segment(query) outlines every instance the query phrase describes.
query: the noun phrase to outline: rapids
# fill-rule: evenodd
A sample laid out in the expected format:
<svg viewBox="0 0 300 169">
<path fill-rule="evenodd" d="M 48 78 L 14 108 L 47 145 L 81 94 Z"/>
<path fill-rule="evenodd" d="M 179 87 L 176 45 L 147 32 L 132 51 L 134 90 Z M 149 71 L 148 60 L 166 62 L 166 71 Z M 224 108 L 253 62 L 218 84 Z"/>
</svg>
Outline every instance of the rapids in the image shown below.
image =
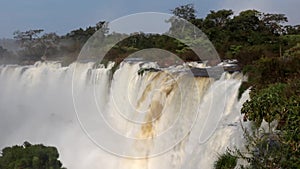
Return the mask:
<svg viewBox="0 0 300 169">
<path fill-rule="evenodd" d="M 243 132 L 240 126 L 241 117 L 240 112 L 241 106 L 249 96 L 246 92 L 239 101 L 237 98 L 238 90 L 244 77 L 239 73 L 223 73 L 220 79 L 204 77 L 193 77 L 187 70 L 187 65 L 167 68 L 157 72 L 145 72 L 142 76 L 137 73 L 141 68 L 153 67 L 158 68 L 155 63 L 123 62 L 114 74 L 111 69 L 113 65 L 95 67 L 93 63 L 74 63 L 67 67 L 63 67 L 57 62 L 38 62 L 34 65 L 28 66 L 8 65 L 0 67 L 0 148 L 22 143 L 28 141 L 34 144 L 40 143 L 57 147 L 60 154 L 60 159 L 66 168 L 73 169 L 179 169 L 211 169 L 217 157 L 229 147 L 240 146 L 243 141 Z"/>
</svg>

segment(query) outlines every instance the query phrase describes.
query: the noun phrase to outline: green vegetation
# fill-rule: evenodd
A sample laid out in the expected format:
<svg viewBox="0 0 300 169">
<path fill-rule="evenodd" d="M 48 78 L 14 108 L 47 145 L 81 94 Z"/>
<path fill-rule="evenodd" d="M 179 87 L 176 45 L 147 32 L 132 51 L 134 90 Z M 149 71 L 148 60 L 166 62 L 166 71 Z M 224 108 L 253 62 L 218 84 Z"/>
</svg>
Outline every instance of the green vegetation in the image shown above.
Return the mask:
<svg viewBox="0 0 300 169">
<path fill-rule="evenodd" d="M 217 169 L 234 169 L 237 163 L 237 157 L 233 155 L 228 151 L 225 151 L 227 152 L 219 156 L 217 161 L 214 164 L 214 168 Z"/>
<path fill-rule="evenodd" d="M 176 8 L 170 11 L 177 16 L 186 19 L 204 32 L 215 47 L 222 59 L 238 59 L 240 66 L 250 65 L 261 58 L 272 58 L 276 57 L 287 56 L 299 42 L 300 30 L 299 26 L 283 25 L 288 21 L 284 14 L 272 14 L 264 13 L 254 10 L 241 11 L 239 15 L 234 16 L 232 10 L 226 10 L 212 11 L 204 18 L 198 18 L 193 4 L 188 4 Z M 103 64 L 109 61 L 114 61 L 118 64 L 129 55 L 140 50 L 150 48 L 160 48 L 171 52 L 175 54 L 185 61 L 199 61 L 198 56 L 184 44 L 199 44 L 208 43 L 197 39 L 181 39 L 182 42 L 165 35 L 153 34 L 145 34 L 141 32 L 130 35 L 115 33 L 108 34 L 107 22 L 101 21 L 94 26 L 90 26 L 84 29 L 80 28 L 72 31 L 63 36 L 59 36 L 54 33 L 43 33 L 43 29 L 23 31 L 16 31 L 14 34 L 15 39 L 20 45 L 21 49 L 14 53 L 10 51 L 4 52 L 0 50 L 0 63 L 8 63 L 31 64 L 39 60 L 60 60 L 66 65 L 76 60 L 82 47 L 86 43 L 89 38 L 96 40 L 105 38 L 105 44 L 118 39 L 126 38 L 111 48 L 104 58 Z M 184 27 L 178 26 L 179 22 L 178 19 L 171 18 L 166 22 L 171 22 L 172 26 L 168 33 L 182 34 Z M 162 58 L 162 62 L 169 62 L 174 63 L 174 61 L 166 61 Z M 94 59 L 99 56 L 89 56 Z M 194 32 L 186 32 L 190 34 Z M 95 43 L 100 44 L 101 42 Z"/>
<path fill-rule="evenodd" d="M 250 168 L 299 168 L 300 164 L 299 156 L 300 154 L 299 150 L 300 146 L 300 138 L 299 134 L 300 130 L 299 126 L 300 122 L 300 82 L 298 78 L 285 83 L 277 83 L 268 85 L 268 87 L 250 93 L 251 100 L 244 103 L 242 111 L 247 119 L 253 121 L 255 125 L 253 134 L 246 137 L 248 143 L 246 144 L 248 157 L 247 155 L 240 156 L 246 158 L 250 164 Z M 263 119 L 269 124 L 269 130 L 265 131 L 259 131 L 258 129 Z M 272 130 L 271 122 L 275 122 L 279 123 Z"/>
<path fill-rule="evenodd" d="M 64 169 L 66 168 L 62 168 L 62 164 L 61 163 L 58 159 L 59 155 L 57 149 L 54 147 L 47 147 L 43 145 L 32 145 L 28 142 L 24 142 L 24 144 L 20 146 L 16 145 L 17 146 L 7 147 L 3 149 L 0 158 L 0 168 L 3 169 Z"/>
<path fill-rule="evenodd" d="M 219 159 L 215 164 L 215 168 L 232 168 L 236 165 L 237 159 L 245 159 L 250 164 L 245 168 L 300 168 L 300 155 L 299 151 L 300 143 L 299 139 L 300 109 L 300 26 L 286 25 L 288 18 L 283 14 L 271 14 L 253 10 L 242 11 L 237 15 L 233 15 L 235 11 L 229 10 L 212 11 L 204 18 L 197 18 L 196 11 L 192 3 L 175 8 L 171 11 L 174 15 L 186 19 L 204 32 L 215 47 L 222 59 L 237 59 L 244 74 L 248 76 L 248 81 L 243 83 L 240 89 L 240 94 L 251 86 L 250 99 L 243 105 L 242 112 L 247 120 L 254 122 L 250 135 L 245 129 L 246 152 L 237 150 L 233 153 L 227 153 L 220 155 Z M 84 44 L 90 37 L 95 42 L 97 38 L 104 39 L 107 44 L 117 39 L 124 39 L 114 46 L 104 46 L 108 48 L 112 47 L 104 57 L 102 63 L 106 64 L 110 61 L 116 62 L 114 69 L 125 58 L 131 54 L 143 49 L 152 48 L 158 48 L 166 50 L 178 56 L 184 61 L 199 61 L 198 56 L 185 44 L 200 45 L 207 45 L 210 43 L 200 38 L 191 39 L 185 38 L 180 41 L 165 35 L 138 33 L 128 35 L 115 33 L 109 34 L 106 22 L 102 21 L 85 29 L 80 28 L 62 36 L 51 33 L 41 34 L 43 30 L 16 31 L 15 38 L 22 48 L 15 54 L 0 46 L 0 63 L 31 64 L 39 60 L 60 60 L 66 65 L 75 60 Z M 185 27 L 180 26 L 181 21 L 174 17 L 168 20 L 172 25 L 168 34 L 180 34 Z M 272 122 L 277 121 L 278 125 L 266 131 L 260 131 L 259 127 L 264 119 L 270 127 Z M 170 60 L 166 57 L 162 57 L 159 64 L 165 65 L 176 64 L 178 60 Z M 102 52 L 94 46 L 95 54 Z M 141 69 L 139 74 L 143 74 L 148 69 Z M 94 59 L 100 56 L 87 56 Z M 26 164 L 19 160 L 18 164 Z M 189 35 L 194 32 L 184 32 Z M 94 35 L 98 30 L 102 31 Z M 0 161 L 3 161 L 4 154 Z"/>
<path fill-rule="evenodd" d="M 266 57 L 261 58 L 250 65 L 244 66 L 244 73 L 248 74 L 249 78 L 241 87 L 241 92 L 245 89 L 251 86 L 250 98 L 251 99 L 245 102 L 241 111 L 244 115 L 245 120 L 252 121 L 254 125 L 251 134 L 245 130 L 246 148 L 246 153 L 236 149 L 235 157 L 246 160 L 249 164 L 249 165 L 243 168 L 255 169 L 284 168 L 300 168 L 300 162 L 299 158 L 300 154 L 300 134 L 300 79 L 299 81 L 300 74 L 299 65 L 300 67 L 300 58 L 298 44 L 285 51 L 284 57 L 264 58 Z M 263 120 L 269 125 L 268 130 L 261 130 L 260 127 Z M 275 126 L 270 123 L 278 123 Z"/>
</svg>

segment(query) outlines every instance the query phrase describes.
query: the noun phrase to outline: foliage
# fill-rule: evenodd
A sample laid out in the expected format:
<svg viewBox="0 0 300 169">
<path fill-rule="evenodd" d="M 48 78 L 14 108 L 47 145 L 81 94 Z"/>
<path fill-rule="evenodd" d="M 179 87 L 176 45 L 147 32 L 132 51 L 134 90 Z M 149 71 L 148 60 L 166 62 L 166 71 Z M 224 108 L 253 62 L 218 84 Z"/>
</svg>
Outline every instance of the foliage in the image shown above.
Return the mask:
<svg viewBox="0 0 300 169">
<path fill-rule="evenodd" d="M 265 25 L 268 31 L 274 34 L 275 34 L 279 35 L 283 33 L 284 29 L 282 24 L 283 24 L 289 21 L 288 20 L 287 17 L 283 14 L 264 14 L 261 19 Z"/>
<path fill-rule="evenodd" d="M 40 39 L 40 45 L 43 47 L 44 51 L 43 55 L 41 55 L 45 57 L 52 54 L 53 54 L 55 50 L 60 46 L 58 45 L 60 40 L 58 35 L 55 33 L 47 33 L 43 35 Z"/>
<path fill-rule="evenodd" d="M 300 164 L 298 159 L 299 153 L 291 148 L 285 141 L 282 136 L 282 133 L 278 133 L 270 132 L 255 128 L 252 133 L 245 129 L 244 130 L 246 142 L 245 147 L 246 151 L 242 151 L 237 149 L 235 151 L 234 156 L 241 160 L 248 162 L 248 164 L 238 166 L 243 169 L 262 169 L 293 168 L 298 168 Z"/>
<path fill-rule="evenodd" d="M 245 102 L 241 111 L 244 113 L 247 120 L 253 121 L 256 127 L 252 130 L 255 131 L 251 135 L 247 132 L 245 132 L 245 137 L 247 141 L 246 147 L 248 152 L 243 153 L 239 152 L 239 157 L 245 159 L 249 162 L 248 168 L 252 169 L 269 168 L 299 168 L 300 164 L 299 156 L 300 154 L 299 150 L 300 146 L 300 138 L 299 134 L 300 130 L 299 126 L 300 122 L 300 80 L 296 77 L 287 79 L 287 83 L 272 83 L 260 89 L 254 88 L 250 93 L 251 100 Z M 261 131 L 259 127 L 264 119 L 268 124 L 269 131 Z M 271 123 L 275 121 L 278 123 L 275 129 L 271 129 Z"/>
<path fill-rule="evenodd" d="M 300 25 L 290 26 L 292 25 L 286 25 L 285 27 L 284 25 L 285 32 L 284 30 L 284 34 L 292 35 L 299 34 L 300 32 Z"/>
<path fill-rule="evenodd" d="M 270 124 L 274 120 L 278 122 L 277 132 L 269 131 L 259 131 L 255 127 L 253 134 L 245 133 L 247 152 L 242 152 L 238 150 L 236 155 L 227 152 L 220 156 L 214 167 L 225 168 L 232 168 L 236 162 L 236 158 L 242 158 L 249 162 L 248 168 L 299 168 L 299 156 L 300 92 L 300 68 L 300 25 L 286 25 L 287 17 L 283 14 L 273 14 L 265 13 L 255 10 L 245 10 L 233 16 L 234 11 L 228 10 L 211 11 L 205 18 L 197 18 L 194 4 L 188 4 L 177 7 L 171 11 L 175 16 L 166 21 L 172 24 L 168 33 L 177 34 L 181 41 L 170 37 L 167 35 L 138 33 L 130 35 L 115 33 L 108 34 L 107 22 L 103 21 L 99 22 L 94 26 L 74 30 L 61 37 L 52 32 L 41 35 L 43 29 L 23 31 L 16 31 L 13 35 L 23 49 L 17 52 L 22 61 L 17 63 L 23 64 L 28 60 L 33 62 L 38 60 L 59 59 L 66 65 L 75 61 L 81 49 L 88 39 L 94 42 L 103 43 L 102 40 L 108 43 L 120 39 L 125 38 L 114 46 L 104 46 L 112 49 L 104 56 L 103 63 L 116 62 L 113 71 L 118 65 L 126 57 L 140 50 L 150 48 L 158 48 L 166 50 L 177 55 L 184 61 L 197 61 L 198 57 L 187 45 L 203 45 L 206 50 L 214 50 L 206 47 L 211 43 L 198 36 L 193 29 L 188 30 L 186 22 L 178 18 L 182 18 L 192 23 L 204 32 L 213 44 L 222 59 L 237 59 L 244 72 L 248 77 L 248 82 L 243 83 L 240 89 L 240 94 L 251 86 L 250 100 L 243 105 L 242 111 L 245 115 L 245 120 L 252 120 L 258 128 L 264 119 Z M 39 145 L 34 146 L 27 144 L 22 146 L 16 146 L 4 149 L 0 161 L 0 168 L 32 168 L 27 165 L 42 167 L 40 165 L 61 167 L 61 163 L 57 162 L 58 154 L 56 149 Z M 0 46 L 0 63 L 12 63 L 16 57 L 9 51 Z M 166 56 L 160 58 L 161 65 L 176 64 L 176 60 L 168 60 Z M 88 50 L 94 50 L 96 54 L 101 52 L 96 44 Z M 148 70 L 141 70 L 141 75 Z M 96 58 L 96 55 L 87 57 Z M 152 56 L 146 56 L 151 60 Z M 32 155 L 38 152 L 38 156 Z"/>
<path fill-rule="evenodd" d="M 275 120 L 280 120 L 286 113 L 286 107 L 285 105 L 287 101 L 287 98 L 283 97 L 284 91 L 286 87 L 286 84 L 278 83 L 277 84 L 273 84 L 271 85 L 267 88 L 263 89 L 258 92 L 251 92 L 250 94 L 251 100 L 246 101 L 243 106 L 241 112 L 244 113 L 249 120 L 256 122 L 257 126 L 259 126 L 264 118 L 267 122 L 271 122 Z"/>
<path fill-rule="evenodd" d="M 248 74 L 249 78 L 248 79 L 249 86 L 254 86 L 256 90 L 258 90 L 266 87 L 270 84 L 277 83 L 286 83 L 290 80 L 288 79 L 293 79 L 300 76 L 300 72 L 299 68 L 300 64 L 300 57 L 296 54 L 299 52 L 297 48 L 298 47 L 294 47 L 289 50 L 286 51 L 286 54 L 284 58 L 272 57 L 274 58 L 261 58 L 244 67 L 243 72 L 243 73 Z"/>
<path fill-rule="evenodd" d="M 14 32 L 14 36 L 15 40 L 19 43 L 23 50 L 19 51 L 19 55 L 21 55 L 26 58 L 24 59 L 33 60 L 37 60 L 44 59 L 48 56 L 50 55 L 52 56 L 58 52 L 59 43 L 59 39 L 60 40 L 58 35 L 54 33 L 46 33 L 41 36 L 40 34 L 44 31 L 41 29 L 36 29 L 38 30 L 33 30 L 23 31 L 25 32 L 18 31 Z"/>
<path fill-rule="evenodd" d="M 244 168 L 252 169 L 285 168 L 299 168 L 300 164 L 299 158 L 300 154 L 299 150 L 300 146 L 300 138 L 299 134 L 300 130 L 299 126 L 300 122 L 300 82 L 299 78 L 300 74 L 299 68 L 300 64 L 300 58 L 298 54 L 300 48 L 296 45 L 285 51 L 284 57 L 281 58 L 277 57 L 263 57 L 249 63 L 244 68 L 244 73 L 248 74 L 249 80 L 241 86 L 241 91 L 251 86 L 250 98 L 251 99 L 245 102 L 241 111 L 245 116 L 245 120 L 249 120 L 255 123 L 252 135 L 245 131 L 246 145 L 246 152 L 237 151 L 237 157 L 245 160 L 250 164 Z M 286 36 L 281 38 L 290 43 L 295 44 L 295 40 L 298 36 Z M 259 127 L 264 119 L 269 124 L 268 131 L 262 130 Z M 271 123 L 278 122 L 274 129 L 271 128 Z"/>
<path fill-rule="evenodd" d="M 182 42 L 178 40 L 165 35 L 155 34 L 150 34 L 138 33 L 133 35 L 126 38 L 119 42 L 108 51 L 102 60 L 102 64 L 108 63 L 110 61 L 116 62 L 116 66 L 127 57 L 132 54 L 140 50 L 152 48 L 157 48 L 164 49 L 170 52 L 175 54 L 185 61 L 198 61 L 199 59 L 195 53 L 188 47 Z M 157 61 L 158 56 L 153 54 L 149 55 L 145 53 L 140 53 L 139 57 L 146 59 L 144 60 L 153 61 L 151 60 Z M 166 57 L 161 57 L 158 64 L 162 65 L 167 62 L 170 64 L 174 64 L 175 60 L 171 61 Z M 157 53 L 160 54 L 162 53 Z"/>
<path fill-rule="evenodd" d="M 284 57 L 288 58 L 289 57 L 293 57 L 300 58 L 300 43 L 297 43 L 296 45 L 289 49 L 285 51 L 284 56 Z"/>
<path fill-rule="evenodd" d="M 49 147 L 42 145 L 32 145 L 28 142 L 24 142 L 24 144 L 20 146 L 16 145 L 17 146 L 8 147 L 4 148 L 0 157 L 0 168 L 4 169 L 15 169 L 19 168 L 26 169 L 63 169 L 61 163 L 58 159 L 59 155 L 57 149 L 54 147 Z"/>
<path fill-rule="evenodd" d="M 165 35 L 159 35 L 139 33 L 125 39 L 117 45 L 112 48 L 107 55 L 105 62 L 111 61 L 120 62 L 124 58 L 130 54 L 140 50 L 153 47 L 167 50 L 179 56 L 185 61 L 194 61 L 199 59 L 185 44 L 197 46 L 199 44 L 206 48 L 208 43 L 199 38 L 184 38 L 197 36 L 193 30 L 187 28 L 188 24 L 177 18 L 182 18 L 187 20 L 202 30 L 213 44 L 222 59 L 238 59 L 241 67 L 252 64 L 261 58 L 272 58 L 280 56 L 288 56 L 282 52 L 293 53 L 292 47 L 296 46 L 299 42 L 300 26 L 283 25 L 288 21 L 284 14 L 276 14 L 262 13 L 256 10 L 248 10 L 240 12 L 238 15 L 233 16 L 234 11 L 224 9 L 217 11 L 211 11 L 205 18 L 200 18 L 196 16 L 196 10 L 193 4 L 186 4 L 170 10 L 177 17 L 172 17 L 166 21 L 171 23 L 171 27 L 168 33 L 179 35 L 183 43 L 181 43 Z M 71 31 L 65 35 L 59 36 L 54 33 L 46 33 L 42 35 L 43 29 L 30 30 L 26 31 L 16 31 L 14 34 L 15 38 L 24 49 L 18 52 L 22 64 L 29 60 L 33 62 L 39 60 L 62 60 L 64 65 L 76 60 L 81 49 L 88 39 L 91 41 L 98 41 L 102 38 L 107 44 L 124 36 L 124 35 L 116 33 L 109 33 L 107 26 L 107 22 L 101 21 L 94 26 L 90 26 L 86 28 L 81 28 Z M 96 53 L 102 52 L 96 46 L 92 46 Z M 6 53 L 4 57 L 7 60 L 10 56 Z M 108 56 L 112 58 L 107 60 Z"/>
<path fill-rule="evenodd" d="M 108 33 L 107 23 L 104 21 L 100 21 L 94 26 L 90 26 L 85 29 L 80 28 L 72 31 L 63 36 L 60 36 L 53 32 L 41 34 L 45 31 L 42 29 L 38 29 L 23 31 L 14 31 L 14 38 L 21 48 L 21 50 L 16 51 L 18 57 L 16 60 L 16 55 L 12 57 L 10 53 L 5 52 L 0 60 L 1 63 L 9 63 L 11 62 L 21 64 L 31 64 L 37 61 L 42 60 L 58 60 L 62 61 L 64 65 L 69 64 L 77 59 L 78 54 L 83 46 L 89 38 L 97 39 L 100 34 L 105 35 L 104 34 Z M 97 31 L 97 37 L 91 37 L 96 33 Z"/>
<path fill-rule="evenodd" d="M 30 44 L 28 44 L 28 43 L 33 40 L 38 38 L 40 33 L 44 31 L 43 29 L 37 29 L 35 30 L 30 30 L 22 32 L 20 31 L 15 31 L 14 34 L 14 38 L 22 43 L 21 47 L 22 46 L 23 47 Z M 29 40 L 29 42 L 26 41 Z"/>
<path fill-rule="evenodd" d="M 196 18 L 196 11 L 193 4 L 186 4 L 188 5 L 184 5 L 174 8 L 176 9 L 171 10 L 171 11 L 174 15 L 184 19 L 190 21 Z"/>
<path fill-rule="evenodd" d="M 231 153 L 228 149 L 224 154 L 220 155 L 219 156 L 217 160 L 216 162 L 215 160 L 214 167 L 216 169 L 234 169 L 237 164 L 237 157 L 231 154 Z"/>
</svg>

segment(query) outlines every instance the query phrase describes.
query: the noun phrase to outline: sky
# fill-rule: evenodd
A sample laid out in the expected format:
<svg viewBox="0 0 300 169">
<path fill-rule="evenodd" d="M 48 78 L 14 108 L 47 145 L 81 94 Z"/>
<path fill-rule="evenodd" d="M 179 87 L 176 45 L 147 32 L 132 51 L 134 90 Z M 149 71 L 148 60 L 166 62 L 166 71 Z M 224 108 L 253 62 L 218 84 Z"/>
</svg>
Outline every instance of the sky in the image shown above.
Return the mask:
<svg viewBox="0 0 300 169">
<path fill-rule="evenodd" d="M 200 17 L 204 17 L 208 14 L 210 10 L 231 9 L 237 13 L 247 9 L 256 9 L 262 12 L 275 13 L 284 13 L 289 19 L 289 24 L 295 25 L 300 24 L 300 14 L 299 10 L 300 4 L 300 0 L 218 0 L 150 0 L 146 1 L 138 0 L 112 0 L 108 1 L 100 0 L 0 0 L 0 38 L 13 38 L 13 32 L 17 30 L 23 31 L 31 29 L 43 29 L 47 32 L 54 32 L 60 35 L 66 34 L 72 30 L 82 27 L 83 28 L 93 25 L 100 21 L 112 21 L 120 17 L 140 12 L 155 12 L 170 13 L 170 10 L 178 6 L 193 3 L 197 11 L 197 15 Z"/>
</svg>

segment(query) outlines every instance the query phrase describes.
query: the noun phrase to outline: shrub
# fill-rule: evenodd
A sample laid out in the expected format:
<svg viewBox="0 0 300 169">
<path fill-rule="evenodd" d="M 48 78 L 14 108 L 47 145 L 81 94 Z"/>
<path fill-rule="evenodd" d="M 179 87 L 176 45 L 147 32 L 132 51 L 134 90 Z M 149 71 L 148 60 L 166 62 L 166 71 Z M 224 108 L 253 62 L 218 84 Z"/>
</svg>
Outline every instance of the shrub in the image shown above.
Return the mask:
<svg viewBox="0 0 300 169">
<path fill-rule="evenodd" d="M 231 153 L 228 149 L 224 154 L 220 155 L 219 155 L 218 159 L 214 164 L 214 168 L 217 169 L 234 169 L 237 164 L 237 157 L 231 154 Z"/>
</svg>

